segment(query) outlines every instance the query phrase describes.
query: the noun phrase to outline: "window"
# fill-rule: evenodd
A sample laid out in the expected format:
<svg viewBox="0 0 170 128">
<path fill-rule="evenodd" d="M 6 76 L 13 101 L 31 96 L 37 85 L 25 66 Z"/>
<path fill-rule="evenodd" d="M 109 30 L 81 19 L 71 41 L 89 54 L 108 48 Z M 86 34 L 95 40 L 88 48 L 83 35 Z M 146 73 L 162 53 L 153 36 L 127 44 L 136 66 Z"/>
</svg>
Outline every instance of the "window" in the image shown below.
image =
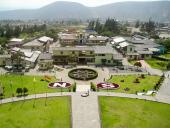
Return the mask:
<svg viewBox="0 0 170 128">
<path fill-rule="evenodd" d="M 105 56 L 105 54 L 98 54 L 98 56 Z"/>
<path fill-rule="evenodd" d="M 130 48 L 131 53 L 133 50 L 133 48 Z"/>
<path fill-rule="evenodd" d="M 63 54 L 63 51 L 61 51 L 60 54 Z"/>
</svg>

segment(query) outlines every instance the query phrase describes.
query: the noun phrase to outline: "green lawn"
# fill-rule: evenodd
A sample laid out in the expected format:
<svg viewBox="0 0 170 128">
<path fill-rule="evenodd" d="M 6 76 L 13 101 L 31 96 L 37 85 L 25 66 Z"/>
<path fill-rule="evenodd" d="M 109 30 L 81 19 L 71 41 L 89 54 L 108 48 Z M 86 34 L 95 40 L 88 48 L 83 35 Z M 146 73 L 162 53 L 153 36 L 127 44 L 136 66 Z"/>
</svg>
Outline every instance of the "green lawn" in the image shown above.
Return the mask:
<svg viewBox="0 0 170 128">
<path fill-rule="evenodd" d="M 129 60 L 128 62 L 133 65 L 137 62 L 139 61 L 135 60 Z"/>
<path fill-rule="evenodd" d="M 28 88 L 28 93 L 31 94 L 37 93 L 54 92 L 59 92 L 62 90 L 60 89 L 52 89 L 48 88 L 48 82 L 44 81 L 42 81 L 40 80 L 44 77 L 42 76 L 35 76 L 35 83 L 33 82 L 34 78 L 34 76 L 30 76 L 24 75 L 23 76 L 17 75 L 1 75 L 0 78 L 0 82 L 3 87 L 5 87 L 4 92 L 5 97 L 11 97 L 13 92 L 15 96 L 17 95 L 16 92 L 16 90 L 18 87 L 21 88 L 25 87 Z M 52 77 L 51 82 L 58 81 L 53 77 Z M 10 85 L 10 84 L 12 81 L 12 89 Z M 63 90 L 61 91 L 68 91 L 68 89 Z M 34 88 L 35 86 L 35 90 L 34 92 Z"/>
<path fill-rule="evenodd" d="M 170 59 L 170 53 L 167 53 L 162 55 L 160 56 L 166 58 Z"/>
<path fill-rule="evenodd" d="M 100 107 L 102 124 L 102 128 L 170 128 L 170 105 L 161 103 L 153 102 L 142 100 L 125 98 L 107 97 L 99 97 L 99 103 Z"/>
<path fill-rule="evenodd" d="M 144 88 L 146 91 L 149 90 L 153 90 L 154 87 L 159 80 L 161 78 L 158 76 L 153 76 L 145 75 L 145 78 L 143 79 L 138 77 L 140 77 L 140 75 L 129 75 L 127 76 L 112 76 L 111 79 L 108 80 L 108 82 L 115 83 L 120 85 L 120 88 L 116 90 L 108 90 L 111 91 L 115 92 L 130 93 L 136 93 L 138 91 L 143 91 Z M 139 78 L 139 79 L 140 83 L 134 83 L 134 80 L 137 78 Z M 129 88 L 130 89 L 129 91 L 125 91 L 125 88 Z M 106 90 L 99 90 L 102 91 L 108 91 Z M 121 80 L 124 80 L 124 82 L 121 82 Z"/>
<path fill-rule="evenodd" d="M 0 128 L 70 128 L 71 126 L 71 121 L 70 116 L 71 118 L 70 107 L 70 98 L 68 97 L 56 97 L 52 98 L 48 98 L 47 100 L 47 104 L 45 107 L 45 99 L 40 99 L 23 101 L 11 103 L 0 105 L 0 118 L 1 122 L 0 124 Z M 35 107 L 33 107 L 34 103 L 35 100 Z"/>
<path fill-rule="evenodd" d="M 168 62 L 167 61 L 163 61 L 155 59 L 151 59 L 147 60 L 144 60 L 153 68 L 154 68 L 162 70 L 166 70 L 167 68 L 166 69 Z"/>
</svg>

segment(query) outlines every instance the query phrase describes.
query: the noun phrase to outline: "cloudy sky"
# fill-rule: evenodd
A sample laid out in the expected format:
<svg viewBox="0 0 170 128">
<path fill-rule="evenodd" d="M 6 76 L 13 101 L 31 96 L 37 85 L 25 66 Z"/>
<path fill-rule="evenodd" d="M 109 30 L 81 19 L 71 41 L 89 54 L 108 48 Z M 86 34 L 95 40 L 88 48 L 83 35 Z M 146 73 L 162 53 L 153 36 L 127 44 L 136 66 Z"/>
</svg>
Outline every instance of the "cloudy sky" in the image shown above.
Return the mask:
<svg viewBox="0 0 170 128">
<path fill-rule="evenodd" d="M 56 1 L 68 1 L 77 2 L 85 5 L 88 6 L 92 7 L 101 5 L 115 2 L 128 1 L 153 1 L 151 0 L 0 0 L 0 10 L 4 10 L 19 9 L 30 9 L 39 8 L 46 5 Z"/>
</svg>

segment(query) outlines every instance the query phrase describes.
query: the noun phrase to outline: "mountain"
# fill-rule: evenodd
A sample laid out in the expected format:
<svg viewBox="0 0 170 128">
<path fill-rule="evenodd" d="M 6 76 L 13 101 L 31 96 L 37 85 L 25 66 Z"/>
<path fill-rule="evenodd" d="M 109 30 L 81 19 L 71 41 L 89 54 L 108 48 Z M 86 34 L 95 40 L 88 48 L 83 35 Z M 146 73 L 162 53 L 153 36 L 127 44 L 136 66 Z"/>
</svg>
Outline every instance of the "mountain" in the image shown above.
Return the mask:
<svg viewBox="0 0 170 128">
<path fill-rule="evenodd" d="M 150 18 L 151 18 L 157 21 L 164 20 L 162 21 L 170 20 L 170 1 L 155 1 L 153 2 L 124 2 L 111 4 L 98 7 L 95 8 L 95 12 L 97 12 L 98 16 L 104 18 L 110 17 L 114 17 L 121 20 L 134 19 L 147 20 Z"/>
<path fill-rule="evenodd" d="M 170 21 L 170 1 L 164 1 L 144 2 L 122 2 L 105 5 L 96 7 L 87 7 L 81 4 L 72 2 L 60 2 L 62 1 L 53 3 L 41 8 L 33 10 L 22 10 L 2 11 L 0 13 L 0 19 L 19 19 L 23 20 L 28 19 L 41 19 L 45 20 L 50 19 L 50 20 L 57 19 L 80 19 L 85 20 L 93 18 L 98 18 L 105 19 L 109 17 L 114 18 L 121 20 L 134 19 L 145 20 L 149 20 L 147 19 L 152 18 L 152 20 L 161 21 Z"/>
</svg>

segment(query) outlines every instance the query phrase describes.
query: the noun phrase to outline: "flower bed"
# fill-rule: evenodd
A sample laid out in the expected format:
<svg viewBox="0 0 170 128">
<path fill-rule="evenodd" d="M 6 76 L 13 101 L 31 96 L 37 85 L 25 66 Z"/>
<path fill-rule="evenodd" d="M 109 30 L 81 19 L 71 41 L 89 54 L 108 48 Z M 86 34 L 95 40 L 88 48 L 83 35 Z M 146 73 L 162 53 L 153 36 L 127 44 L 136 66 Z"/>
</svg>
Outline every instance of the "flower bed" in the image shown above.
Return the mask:
<svg viewBox="0 0 170 128">
<path fill-rule="evenodd" d="M 70 83 L 62 82 L 55 82 L 51 83 L 47 86 L 50 88 L 55 88 L 53 89 L 58 88 L 70 88 L 71 86 L 71 84 Z"/>
<path fill-rule="evenodd" d="M 70 71 L 69 70 L 68 76 L 73 79 L 78 80 L 82 80 L 87 81 L 85 80 L 90 80 L 94 79 L 98 77 L 98 75 L 97 71 L 93 70 L 94 69 L 82 68 L 78 68 L 74 69 Z"/>
<path fill-rule="evenodd" d="M 118 84 L 112 83 L 99 83 L 98 85 L 97 83 L 97 88 L 100 89 L 107 89 L 111 90 L 118 89 L 120 86 Z"/>
</svg>

